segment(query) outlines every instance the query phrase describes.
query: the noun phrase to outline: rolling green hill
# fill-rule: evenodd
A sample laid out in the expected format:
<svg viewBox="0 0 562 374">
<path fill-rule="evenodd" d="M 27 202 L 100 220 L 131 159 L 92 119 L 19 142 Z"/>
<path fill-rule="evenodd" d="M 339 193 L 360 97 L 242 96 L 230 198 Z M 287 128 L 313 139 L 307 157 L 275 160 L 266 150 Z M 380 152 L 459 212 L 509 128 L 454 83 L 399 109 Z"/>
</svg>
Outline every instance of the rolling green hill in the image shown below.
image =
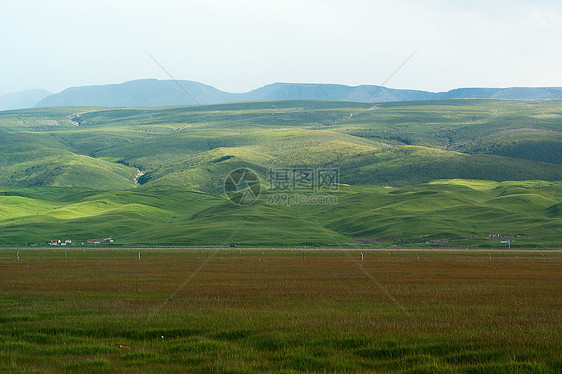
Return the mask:
<svg viewBox="0 0 562 374">
<path fill-rule="evenodd" d="M 224 104 L 205 106 L 118 109 L 73 107 L 0 112 L 0 220 L 0 243 L 42 243 L 60 236 L 82 241 L 92 238 L 114 236 L 121 244 L 174 244 L 183 245 L 239 243 L 256 245 L 411 244 L 440 239 L 461 238 L 468 245 L 487 245 L 498 242 L 480 239 L 489 233 L 521 234 L 520 242 L 532 246 L 559 246 L 562 167 L 561 101 L 447 100 L 375 104 L 297 100 Z M 223 195 L 224 178 L 231 170 L 244 167 L 255 170 L 265 186 L 269 168 L 337 168 L 341 186 L 335 205 L 286 206 L 266 203 L 265 197 L 244 209 L 228 202 Z"/>
<path fill-rule="evenodd" d="M 101 192 L 90 189 L 45 187 L 9 189 L 0 190 L 0 244 L 27 243 L 41 244 L 54 239 L 70 239 L 77 243 L 100 237 L 114 237 L 117 244 L 204 245 L 226 245 L 230 243 L 245 245 L 347 245 L 380 244 L 423 245 L 429 240 L 463 238 L 451 241 L 448 245 L 499 245 L 499 240 L 488 239 L 487 234 L 518 235 L 522 237 L 512 239 L 514 246 L 562 246 L 562 217 L 560 213 L 561 183 L 537 181 L 519 182 L 499 182 L 468 180 L 443 180 L 425 184 L 396 188 L 341 186 L 339 191 L 329 193 L 338 200 L 335 204 L 319 205 L 300 205 L 274 204 L 267 200 L 269 193 L 264 193 L 256 203 L 243 207 L 235 205 L 222 197 L 175 187 L 141 187 L 134 190 Z"/>
<path fill-rule="evenodd" d="M 15 132 L 17 133 L 0 133 L 0 141 L 2 145 L 2 157 L 0 161 L 0 184 L 4 186 L 51 186 L 74 187 L 88 187 L 98 189 L 118 189 L 131 188 L 135 186 L 134 180 L 137 173 L 136 169 L 71 152 L 70 147 L 54 137 L 33 133 Z"/>
</svg>

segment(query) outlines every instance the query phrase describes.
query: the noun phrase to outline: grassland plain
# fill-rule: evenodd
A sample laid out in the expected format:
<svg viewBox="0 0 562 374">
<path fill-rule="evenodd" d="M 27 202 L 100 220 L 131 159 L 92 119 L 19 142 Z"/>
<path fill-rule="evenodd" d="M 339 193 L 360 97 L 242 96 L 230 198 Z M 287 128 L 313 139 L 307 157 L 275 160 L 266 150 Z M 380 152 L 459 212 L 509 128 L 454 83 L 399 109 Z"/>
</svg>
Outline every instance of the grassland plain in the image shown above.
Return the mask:
<svg viewBox="0 0 562 374">
<path fill-rule="evenodd" d="M 72 249 L 38 250 L 7 248 L 0 250 L 0 371 L 9 372 L 83 371 L 88 372 L 328 372 L 556 373 L 562 371 L 562 301 L 562 254 L 558 251 L 483 251 L 387 250 L 383 251 L 198 249 L 194 250 L 151 249 L 122 249 L 116 250 Z"/>
</svg>

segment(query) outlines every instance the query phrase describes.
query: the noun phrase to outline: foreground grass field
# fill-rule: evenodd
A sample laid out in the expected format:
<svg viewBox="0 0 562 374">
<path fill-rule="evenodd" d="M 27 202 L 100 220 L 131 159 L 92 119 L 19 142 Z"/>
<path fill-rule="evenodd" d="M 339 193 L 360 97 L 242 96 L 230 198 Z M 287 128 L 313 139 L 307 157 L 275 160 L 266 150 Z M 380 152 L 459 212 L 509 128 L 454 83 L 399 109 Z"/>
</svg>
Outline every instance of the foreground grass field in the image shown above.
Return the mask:
<svg viewBox="0 0 562 374">
<path fill-rule="evenodd" d="M 440 372 L 553 373 L 562 371 L 562 253 L 558 251 L 368 251 L 353 251 L 317 250 L 312 251 L 215 249 L 187 250 L 145 249 L 116 250 L 108 251 L 87 249 L 57 250 L 4 249 L 0 251 L 0 372 L 43 372 L 55 370 L 98 372 L 152 372 L 156 371 L 221 372 Z"/>
</svg>

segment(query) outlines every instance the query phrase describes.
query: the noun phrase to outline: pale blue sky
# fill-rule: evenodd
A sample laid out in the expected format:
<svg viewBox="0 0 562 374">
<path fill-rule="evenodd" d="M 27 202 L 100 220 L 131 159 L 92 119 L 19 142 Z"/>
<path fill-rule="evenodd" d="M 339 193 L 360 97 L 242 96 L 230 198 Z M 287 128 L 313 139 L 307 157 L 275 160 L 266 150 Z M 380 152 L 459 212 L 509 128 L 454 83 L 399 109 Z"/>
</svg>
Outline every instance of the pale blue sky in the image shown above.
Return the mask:
<svg viewBox="0 0 562 374">
<path fill-rule="evenodd" d="M 145 54 L 146 49 L 176 78 L 199 81 L 230 92 L 242 92 L 273 82 L 297 82 L 357 84 L 380 84 L 416 49 L 416 54 L 385 86 L 396 88 L 408 88 L 439 91 L 462 87 L 562 86 L 562 1 L 461 1 L 287 0 L 279 1 L 257 0 L 128 1 L 110 0 L 82 1 L 47 0 L 1 0 L 0 6 L 0 94 L 40 87 L 55 92 L 71 86 L 113 83 L 142 78 L 168 79 L 167 75 Z"/>
</svg>

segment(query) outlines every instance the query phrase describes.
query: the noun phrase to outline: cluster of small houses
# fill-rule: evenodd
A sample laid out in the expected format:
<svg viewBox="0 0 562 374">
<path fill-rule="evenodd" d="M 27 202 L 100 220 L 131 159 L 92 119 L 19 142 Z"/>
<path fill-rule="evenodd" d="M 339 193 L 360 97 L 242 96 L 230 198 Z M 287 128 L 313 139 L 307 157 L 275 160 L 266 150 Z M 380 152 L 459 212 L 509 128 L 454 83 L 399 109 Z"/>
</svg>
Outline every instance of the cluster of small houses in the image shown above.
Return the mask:
<svg viewBox="0 0 562 374">
<path fill-rule="evenodd" d="M 72 241 L 70 240 L 60 241 L 62 240 L 56 240 L 49 242 L 49 245 L 53 246 L 57 246 L 59 245 L 64 246 L 72 244 Z"/>
<path fill-rule="evenodd" d="M 110 237 L 106 238 L 88 239 L 85 244 L 84 242 L 80 243 L 81 245 L 88 244 L 114 243 L 114 239 Z M 59 240 L 54 240 L 49 242 L 49 245 L 54 246 L 63 246 L 70 245 L 72 244 L 72 240 L 63 240 L 65 241 Z"/>
<path fill-rule="evenodd" d="M 519 238 L 520 237 L 527 236 L 527 234 L 508 235 L 498 234 L 494 234 L 488 234 L 488 236 L 481 237 L 477 236 L 473 236 L 469 238 L 472 239 L 505 239 L 509 240 L 513 237 Z M 445 238 L 441 239 L 437 239 L 426 241 L 426 244 L 433 243 L 447 243 L 454 239 L 448 238 Z M 466 238 L 456 238 L 457 240 L 462 239 L 468 239 Z"/>
</svg>

